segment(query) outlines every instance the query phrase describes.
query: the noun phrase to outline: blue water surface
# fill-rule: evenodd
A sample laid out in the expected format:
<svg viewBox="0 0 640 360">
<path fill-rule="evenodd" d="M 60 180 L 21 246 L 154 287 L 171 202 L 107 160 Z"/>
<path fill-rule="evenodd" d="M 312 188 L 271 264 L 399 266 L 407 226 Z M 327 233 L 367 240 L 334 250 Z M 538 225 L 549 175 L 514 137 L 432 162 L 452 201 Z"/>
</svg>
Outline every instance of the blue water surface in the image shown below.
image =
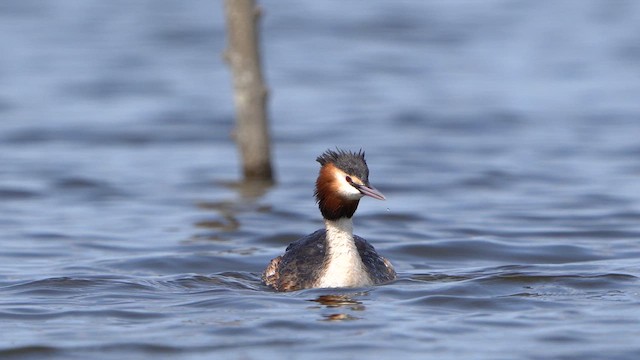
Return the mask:
<svg viewBox="0 0 640 360">
<path fill-rule="evenodd" d="M 222 1 L 129 1 L 65 0 L 53 2 L 11 0 L 0 3 L 0 196 L 0 358 L 345 359 L 380 358 L 437 359 L 638 359 L 640 352 L 640 141 L 640 3 L 632 1 L 322 1 L 261 1 L 262 44 L 277 183 L 271 187 L 240 183 L 240 163 L 233 140 L 234 109 L 230 75 L 222 56 L 226 44 Z M 366 150 L 371 183 L 387 195 L 386 203 L 364 198 L 355 217 L 355 230 L 395 264 L 400 279 L 386 286 L 352 289 L 315 289 L 279 294 L 260 284 L 260 272 L 290 242 L 323 226 L 312 195 L 319 153 L 334 147 Z"/>
</svg>

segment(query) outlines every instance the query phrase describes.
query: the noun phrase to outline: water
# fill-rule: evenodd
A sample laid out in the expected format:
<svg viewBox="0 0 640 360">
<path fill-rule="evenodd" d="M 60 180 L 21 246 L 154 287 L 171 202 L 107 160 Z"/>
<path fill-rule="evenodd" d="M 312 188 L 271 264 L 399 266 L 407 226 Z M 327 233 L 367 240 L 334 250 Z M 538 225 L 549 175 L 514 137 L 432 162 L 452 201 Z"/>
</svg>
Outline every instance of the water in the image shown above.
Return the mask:
<svg viewBox="0 0 640 360">
<path fill-rule="evenodd" d="M 264 53 L 269 84 L 277 185 L 270 188 L 237 185 L 239 166 L 231 138 L 233 113 L 229 74 L 220 57 L 225 42 L 221 3 L 210 1 L 60 1 L 48 3 L 14 0 L 0 4 L 0 79 L 0 358 L 236 358 L 343 358 L 390 357 L 452 359 L 636 359 L 640 354 L 638 319 L 640 315 L 640 81 L 640 4 L 631 1 L 479 2 L 451 1 L 339 2 L 264 1 Z M 388 201 L 363 200 L 355 219 L 355 229 L 396 265 L 399 281 L 380 287 L 274 293 L 260 284 L 259 274 L 270 259 L 281 253 L 289 242 L 322 226 L 311 193 L 318 167 L 314 157 L 332 146 L 366 150 L 373 184 L 386 194 Z"/>
</svg>

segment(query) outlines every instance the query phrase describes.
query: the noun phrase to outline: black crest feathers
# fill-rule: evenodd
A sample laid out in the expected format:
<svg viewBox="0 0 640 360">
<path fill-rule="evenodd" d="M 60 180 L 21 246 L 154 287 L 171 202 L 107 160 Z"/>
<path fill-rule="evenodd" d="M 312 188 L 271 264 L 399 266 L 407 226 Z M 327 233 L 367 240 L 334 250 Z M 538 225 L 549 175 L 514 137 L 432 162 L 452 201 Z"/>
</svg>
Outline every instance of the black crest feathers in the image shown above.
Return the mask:
<svg viewBox="0 0 640 360">
<path fill-rule="evenodd" d="M 360 150 L 358 152 L 346 151 L 337 148 L 335 151 L 331 150 L 326 151 L 316 159 L 322 166 L 331 163 L 341 170 L 350 175 L 356 176 L 362 180 L 366 184 L 368 184 L 369 169 L 368 168 L 365 159 L 365 155 L 364 151 Z"/>
</svg>

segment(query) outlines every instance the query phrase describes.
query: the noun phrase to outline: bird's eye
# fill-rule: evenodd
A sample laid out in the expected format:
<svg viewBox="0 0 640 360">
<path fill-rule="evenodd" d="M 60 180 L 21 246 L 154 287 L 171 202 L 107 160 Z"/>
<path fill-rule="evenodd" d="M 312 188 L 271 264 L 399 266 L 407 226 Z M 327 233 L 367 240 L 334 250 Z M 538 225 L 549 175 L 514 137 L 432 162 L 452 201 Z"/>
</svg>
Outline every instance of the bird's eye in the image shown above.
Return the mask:
<svg viewBox="0 0 640 360">
<path fill-rule="evenodd" d="M 351 177 L 350 176 L 346 176 L 345 180 L 350 184 L 353 184 L 353 181 Z"/>
</svg>

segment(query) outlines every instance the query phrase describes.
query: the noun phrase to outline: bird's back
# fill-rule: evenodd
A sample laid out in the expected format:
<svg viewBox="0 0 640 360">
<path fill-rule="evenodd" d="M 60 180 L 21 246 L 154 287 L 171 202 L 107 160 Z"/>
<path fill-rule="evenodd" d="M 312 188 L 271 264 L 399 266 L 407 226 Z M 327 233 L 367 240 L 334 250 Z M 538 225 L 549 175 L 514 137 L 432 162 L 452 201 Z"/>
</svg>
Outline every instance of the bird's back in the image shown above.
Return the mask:
<svg viewBox="0 0 640 360">
<path fill-rule="evenodd" d="M 314 287 L 322 275 L 327 266 L 326 261 L 326 229 L 320 229 L 313 233 L 295 241 L 286 248 L 285 254 L 271 260 L 264 272 L 262 278 L 266 285 L 270 286 L 279 291 L 291 291 Z M 384 283 L 395 279 L 396 274 L 388 260 L 378 255 L 373 246 L 361 237 L 354 235 L 356 247 L 369 276 L 374 284 Z"/>
<path fill-rule="evenodd" d="M 354 234 L 354 240 L 360 256 L 370 277 L 374 284 L 379 284 L 388 282 L 394 280 L 396 277 L 396 273 L 390 262 L 385 258 L 378 254 L 373 246 L 363 238 L 362 238 Z"/>
</svg>

